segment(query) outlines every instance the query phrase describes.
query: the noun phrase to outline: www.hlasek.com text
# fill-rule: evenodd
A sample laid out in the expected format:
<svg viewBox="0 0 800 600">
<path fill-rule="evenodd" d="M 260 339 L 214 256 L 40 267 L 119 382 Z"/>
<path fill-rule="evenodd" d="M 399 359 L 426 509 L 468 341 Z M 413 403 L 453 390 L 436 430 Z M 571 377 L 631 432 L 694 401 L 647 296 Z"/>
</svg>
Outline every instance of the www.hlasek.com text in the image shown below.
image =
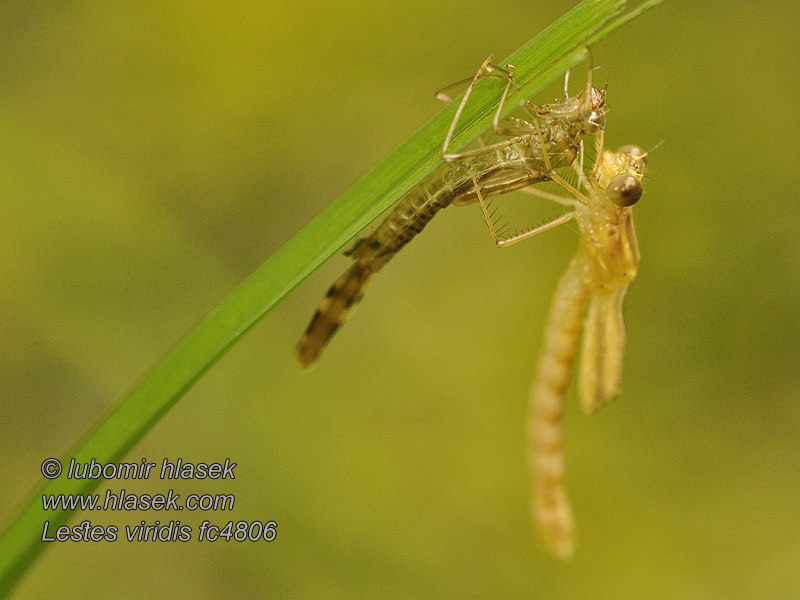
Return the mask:
<svg viewBox="0 0 800 600">
<path fill-rule="evenodd" d="M 176 510 L 201 511 L 218 511 L 233 510 L 235 502 L 235 494 L 189 494 L 185 501 L 181 501 L 181 495 L 170 490 L 165 494 L 132 493 L 122 489 L 117 494 L 108 489 L 103 496 L 97 493 L 89 494 L 42 494 L 43 510 L 84 511 L 88 510 L 103 511 L 172 511 Z"/>
</svg>

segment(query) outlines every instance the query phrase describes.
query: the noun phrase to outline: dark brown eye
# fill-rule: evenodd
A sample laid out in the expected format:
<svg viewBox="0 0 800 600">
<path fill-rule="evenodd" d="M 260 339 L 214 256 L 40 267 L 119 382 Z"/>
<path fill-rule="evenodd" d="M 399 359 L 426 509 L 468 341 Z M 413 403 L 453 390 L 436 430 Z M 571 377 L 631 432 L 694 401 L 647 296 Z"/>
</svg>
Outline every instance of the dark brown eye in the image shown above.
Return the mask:
<svg viewBox="0 0 800 600">
<path fill-rule="evenodd" d="M 642 189 L 641 182 L 636 178 L 630 175 L 620 175 L 612 179 L 607 189 L 608 199 L 619 207 L 630 207 L 638 201 L 642 193 Z"/>
<path fill-rule="evenodd" d="M 642 148 L 635 145 L 626 145 L 619 148 L 617 152 L 622 153 L 628 154 L 636 158 L 640 158 L 646 166 L 647 160 L 647 154 Z"/>
</svg>

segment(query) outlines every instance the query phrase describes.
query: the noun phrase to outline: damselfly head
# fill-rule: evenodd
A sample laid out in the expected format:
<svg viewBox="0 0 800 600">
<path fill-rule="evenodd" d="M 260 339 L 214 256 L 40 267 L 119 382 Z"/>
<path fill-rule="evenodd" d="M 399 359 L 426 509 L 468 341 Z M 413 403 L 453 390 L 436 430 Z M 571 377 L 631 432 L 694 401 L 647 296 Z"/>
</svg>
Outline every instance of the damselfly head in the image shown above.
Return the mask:
<svg viewBox="0 0 800 600">
<path fill-rule="evenodd" d="M 648 154 L 640 147 L 633 145 L 621 146 L 616 152 L 605 151 L 603 155 L 601 167 L 597 175 L 597 181 L 599 189 L 605 189 L 608 200 L 617 206 L 623 208 L 630 207 L 638 201 L 642 194 L 642 185 L 641 181 Z"/>
</svg>

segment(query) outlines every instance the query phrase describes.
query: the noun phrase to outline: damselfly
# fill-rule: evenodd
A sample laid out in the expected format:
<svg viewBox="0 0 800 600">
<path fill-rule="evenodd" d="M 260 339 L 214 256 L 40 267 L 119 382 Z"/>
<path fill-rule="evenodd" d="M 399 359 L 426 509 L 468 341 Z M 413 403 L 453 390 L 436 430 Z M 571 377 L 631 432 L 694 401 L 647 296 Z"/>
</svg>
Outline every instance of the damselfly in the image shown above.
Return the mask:
<svg viewBox="0 0 800 600">
<path fill-rule="evenodd" d="M 563 402 L 583 320 L 579 390 L 584 411 L 592 413 L 620 392 L 626 332 L 623 317 L 623 302 L 630 284 L 635 278 L 640 258 L 630 208 L 642 195 L 641 179 L 648 155 L 638 146 L 624 146 L 615 152 L 602 151 L 603 132 L 596 137 L 598 152 L 596 163 L 587 179 L 578 168 L 578 189 L 559 177 L 553 177 L 573 195 L 560 201 L 573 205 L 574 210 L 563 217 L 577 221 L 581 236 L 579 250 L 558 285 L 547 322 L 536 378 L 532 388 L 529 428 L 533 485 L 532 511 L 535 523 L 545 543 L 561 557 L 569 556 L 572 551 L 572 519 L 563 481 L 562 430 Z M 534 189 L 534 193 L 550 197 Z"/>
</svg>

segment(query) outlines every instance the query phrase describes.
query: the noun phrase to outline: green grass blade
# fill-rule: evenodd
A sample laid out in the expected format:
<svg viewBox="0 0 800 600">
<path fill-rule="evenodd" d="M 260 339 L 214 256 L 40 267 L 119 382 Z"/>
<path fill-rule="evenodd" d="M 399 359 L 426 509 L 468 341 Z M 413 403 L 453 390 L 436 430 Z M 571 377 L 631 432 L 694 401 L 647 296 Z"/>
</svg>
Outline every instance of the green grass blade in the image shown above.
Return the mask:
<svg viewBox="0 0 800 600">
<path fill-rule="evenodd" d="M 119 462 L 142 437 L 209 368 L 249 329 L 308 275 L 362 229 L 440 164 L 440 148 L 456 106 L 452 105 L 435 117 L 346 191 L 285 244 L 209 315 L 172 348 L 120 401 L 88 434 L 62 462 L 66 468 L 70 457 L 84 463 L 93 458 L 100 463 Z M 624 0 L 585 0 L 503 62 L 515 65 L 515 77 L 522 88 L 513 100 L 531 95 L 583 59 L 585 46 L 605 36 L 631 18 L 623 12 Z M 87 494 L 95 490 L 99 482 L 95 480 L 72 480 L 63 475 L 41 487 L 0 540 L 0 597 L 6 596 L 47 544 L 41 541 L 44 521 L 49 521 L 51 533 L 72 515 L 67 511 L 43 511 L 41 494 Z M 503 86 L 501 82 L 491 82 L 476 89 L 464 112 L 452 148 L 456 150 L 467 145 L 488 127 Z"/>
</svg>

